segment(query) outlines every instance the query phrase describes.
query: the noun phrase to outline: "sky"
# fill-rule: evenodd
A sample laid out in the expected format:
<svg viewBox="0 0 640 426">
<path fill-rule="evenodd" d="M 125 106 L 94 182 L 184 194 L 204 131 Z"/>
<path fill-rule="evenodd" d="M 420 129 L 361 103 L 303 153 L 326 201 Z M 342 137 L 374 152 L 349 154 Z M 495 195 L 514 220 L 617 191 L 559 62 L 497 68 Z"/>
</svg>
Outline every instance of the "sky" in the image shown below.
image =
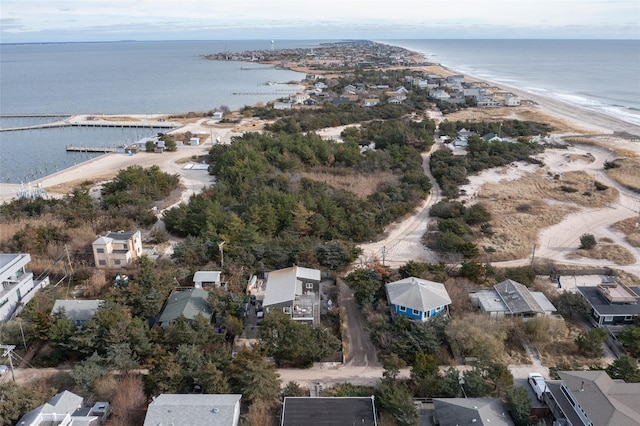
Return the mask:
<svg viewBox="0 0 640 426">
<path fill-rule="evenodd" d="M 226 40 L 249 39 L 346 39 L 506 38 L 640 39 L 640 0 L 338 0 L 50 0 L 0 0 L 0 43 L 142 40 Z"/>
</svg>

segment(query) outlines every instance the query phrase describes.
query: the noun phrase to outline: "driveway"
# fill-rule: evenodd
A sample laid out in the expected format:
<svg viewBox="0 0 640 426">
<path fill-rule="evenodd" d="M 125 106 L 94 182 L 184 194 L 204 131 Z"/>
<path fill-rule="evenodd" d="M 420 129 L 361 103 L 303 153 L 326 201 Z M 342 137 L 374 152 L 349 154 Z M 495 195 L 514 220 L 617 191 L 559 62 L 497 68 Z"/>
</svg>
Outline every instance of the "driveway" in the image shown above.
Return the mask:
<svg viewBox="0 0 640 426">
<path fill-rule="evenodd" d="M 347 322 L 347 329 L 346 334 L 347 339 L 348 355 L 344 365 L 351 366 L 380 366 L 377 355 L 377 351 L 368 333 L 365 329 L 365 322 L 362 314 L 355 301 L 353 292 L 339 277 L 337 281 L 339 289 L 339 305 L 345 307 L 346 319 L 341 320 Z"/>
</svg>

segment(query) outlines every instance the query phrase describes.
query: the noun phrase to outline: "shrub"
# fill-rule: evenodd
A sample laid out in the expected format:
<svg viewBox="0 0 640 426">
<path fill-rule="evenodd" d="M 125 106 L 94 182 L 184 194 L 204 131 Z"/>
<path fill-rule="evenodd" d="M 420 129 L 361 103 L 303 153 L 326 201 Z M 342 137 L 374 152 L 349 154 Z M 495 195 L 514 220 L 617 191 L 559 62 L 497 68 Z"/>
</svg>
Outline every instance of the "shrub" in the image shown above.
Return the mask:
<svg viewBox="0 0 640 426">
<path fill-rule="evenodd" d="M 592 249 L 596 246 L 597 242 L 593 234 L 586 233 L 580 236 L 580 249 L 588 250 Z"/>
<path fill-rule="evenodd" d="M 598 181 L 594 181 L 594 185 L 596 189 L 596 190 L 600 191 L 604 191 L 604 190 L 608 189 L 608 186 L 603 184 L 602 183 Z"/>
<path fill-rule="evenodd" d="M 576 188 L 571 187 L 563 185 L 559 188 L 564 192 L 569 193 L 574 193 L 578 191 Z"/>
</svg>

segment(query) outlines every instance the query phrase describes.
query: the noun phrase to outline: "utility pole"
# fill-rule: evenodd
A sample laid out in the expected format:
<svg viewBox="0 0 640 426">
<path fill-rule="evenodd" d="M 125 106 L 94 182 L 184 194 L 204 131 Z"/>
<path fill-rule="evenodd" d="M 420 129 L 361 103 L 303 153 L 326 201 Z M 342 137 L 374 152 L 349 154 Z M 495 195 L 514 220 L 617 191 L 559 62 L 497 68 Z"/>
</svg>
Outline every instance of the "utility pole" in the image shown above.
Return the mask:
<svg viewBox="0 0 640 426">
<path fill-rule="evenodd" d="M 0 349 L 5 349 L 5 350 L 2 356 L 4 357 L 7 356 L 9 360 L 10 367 L 13 381 L 15 382 L 14 368 L 12 360 L 12 352 L 15 348 L 17 346 L 13 345 L 0 345 Z"/>
<path fill-rule="evenodd" d="M 382 262 L 383 266 L 385 266 L 386 250 L 386 246 L 383 246 L 382 251 Z"/>
<path fill-rule="evenodd" d="M 536 245 L 534 244 L 532 248 L 531 268 L 532 271 L 534 271 L 534 261 Z"/>
<path fill-rule="evenodd" d="M 226 242 L 227 241 L 223 241 L 219 243 L 218 242 L 219 251 L 220 249 L 221 261 L 221 269 L 223 269 L 224 265 L 224 256 L 223 247 Z"/>
</svg>

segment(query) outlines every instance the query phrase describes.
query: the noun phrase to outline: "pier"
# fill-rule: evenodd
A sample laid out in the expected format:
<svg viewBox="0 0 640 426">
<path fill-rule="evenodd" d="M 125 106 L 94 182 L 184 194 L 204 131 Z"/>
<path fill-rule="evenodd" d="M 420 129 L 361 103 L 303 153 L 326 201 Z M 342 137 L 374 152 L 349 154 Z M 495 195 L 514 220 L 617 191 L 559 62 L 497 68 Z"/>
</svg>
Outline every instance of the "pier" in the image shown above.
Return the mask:
<svg viewBox="0 0 640 426">
<path fill-rule="evenodd" d="M 114 128 L 153 128 L 174 129 L 182 126 L 178 123 L 156 120 L 126 121 L 110 121 L 92 116 L 75 116 L 69 117 L 69 115 L 39 115 L 0 115 L 0 118 L 5 117 L 63 117 L 68 119 L 63 120 L 24 126 L 5 128 L 0 128 L 0 132 L 31 130 L 51 128 L 73 127 Z"/>
<path fill-rule="evenodd" d="M 76 152 L 99 153 L 106 153 L 117 152 L 117 148 L 109 147 L 101 147 L 75 146 L 69 145 L 65 147 L 67 152 Z"/>
</svg>

